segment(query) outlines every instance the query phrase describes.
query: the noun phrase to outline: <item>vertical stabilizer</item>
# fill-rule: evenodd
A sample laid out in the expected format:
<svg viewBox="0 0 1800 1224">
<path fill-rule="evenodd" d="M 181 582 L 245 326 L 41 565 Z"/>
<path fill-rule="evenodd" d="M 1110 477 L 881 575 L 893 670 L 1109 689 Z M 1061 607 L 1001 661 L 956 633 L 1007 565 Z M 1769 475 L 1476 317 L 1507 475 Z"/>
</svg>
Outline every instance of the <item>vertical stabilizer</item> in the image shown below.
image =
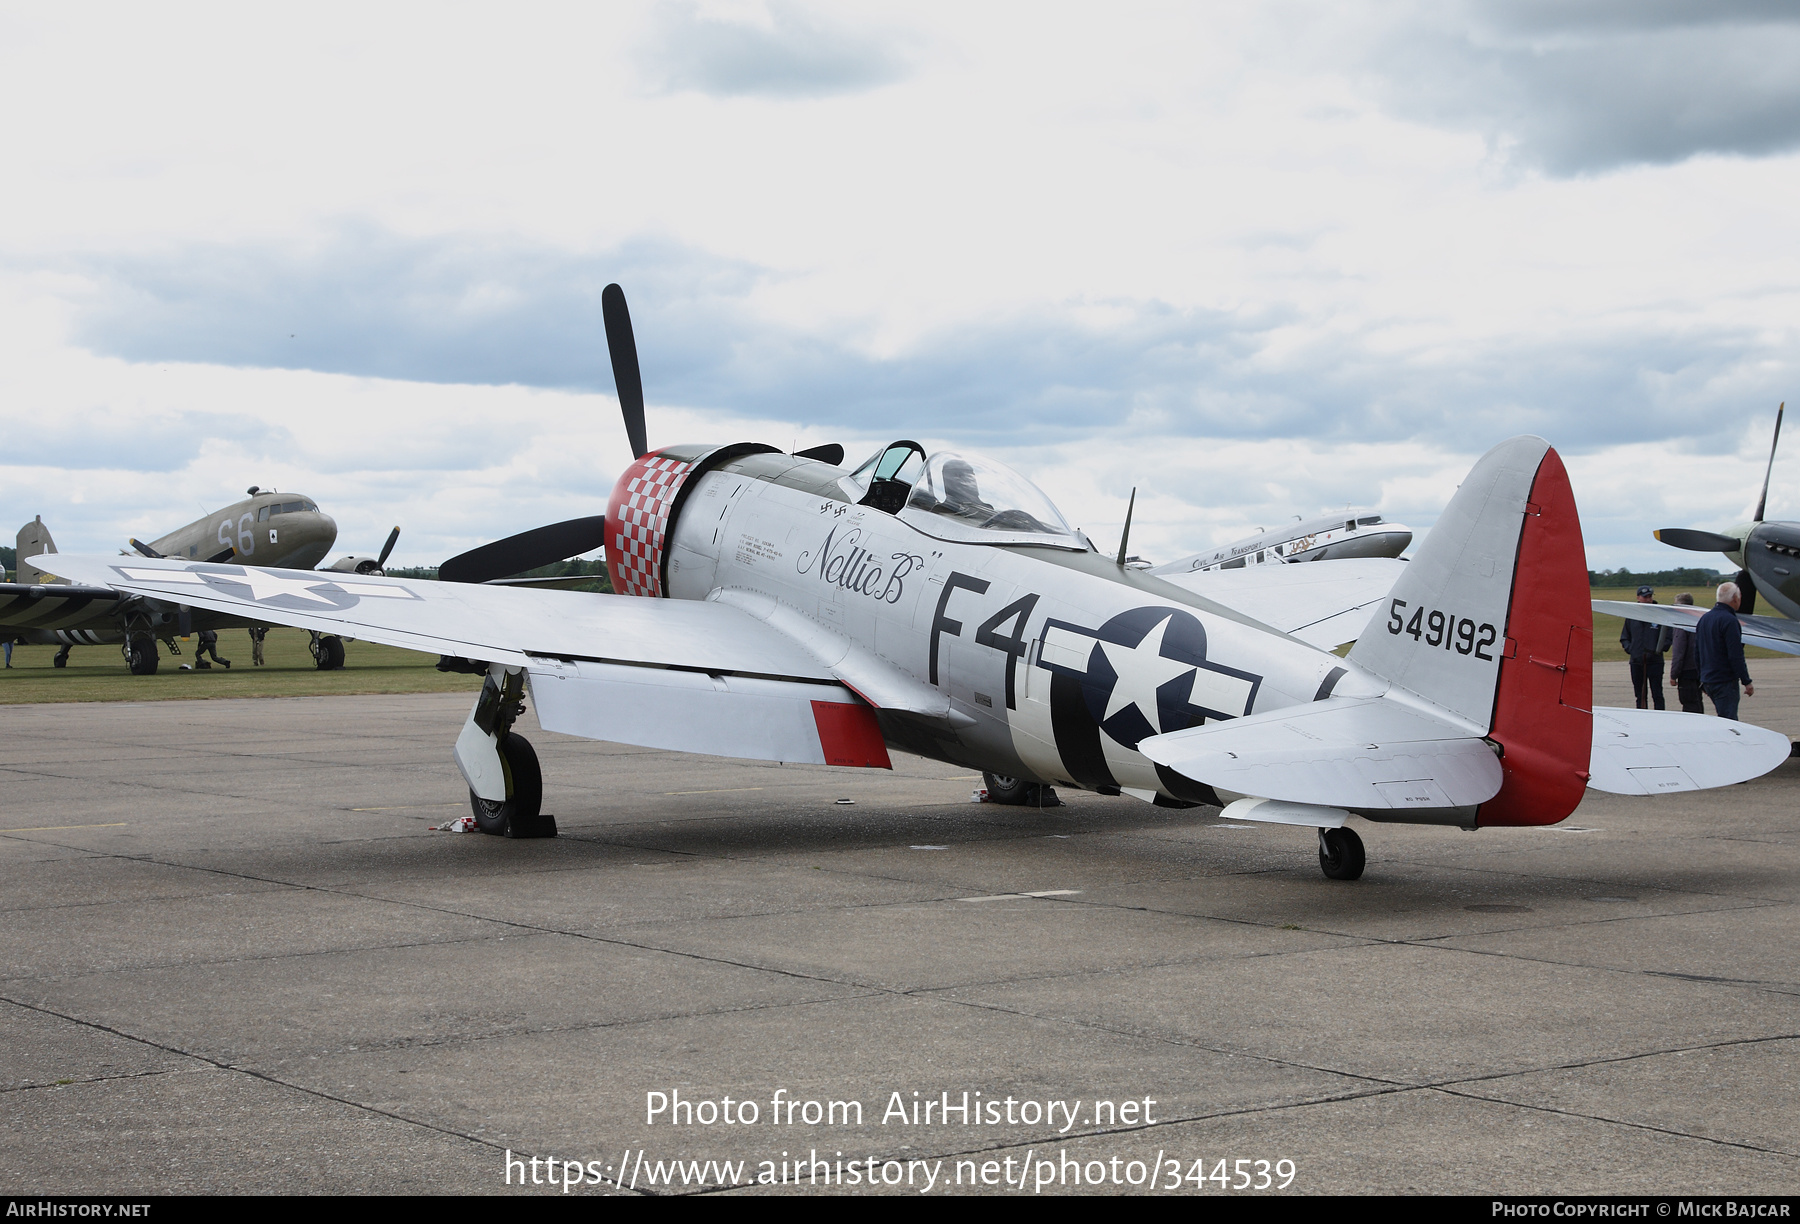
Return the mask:
<svg viewBox="0 0 1800 1224">
<path fill-rule="evenodd" d="M 16 540 L 17 549 L 15 562 L 17 574 L 15 581 L 28 584 L 54 581 L 26 561 L 28 557 L 57 551 L 48 529 L 39 516 L 19 529 Z"/>
<path fill-rule="evenodd" d="M 1592 733 L 1592 622 L 1584 549 L 1573 493 L 1559 456 L 1541 438 L 1519 437 L 1496 446 L 1475 465 L 1349 657 L 1359 665 L 1480 728 L 1500 750 L 1504 779 L 1500 792 L 1478 808 L 1479 824 L 1553 824 L 1572 812 L 1585 790 Z"/>
</svg>

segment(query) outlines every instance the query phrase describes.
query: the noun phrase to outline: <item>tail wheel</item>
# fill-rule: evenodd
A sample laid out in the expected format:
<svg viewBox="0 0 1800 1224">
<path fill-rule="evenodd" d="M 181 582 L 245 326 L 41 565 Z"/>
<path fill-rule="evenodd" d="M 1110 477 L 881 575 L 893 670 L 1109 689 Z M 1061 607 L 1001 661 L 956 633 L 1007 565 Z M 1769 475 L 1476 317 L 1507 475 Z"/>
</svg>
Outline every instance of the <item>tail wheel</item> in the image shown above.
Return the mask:
<svg viewBox="0 0 1800 1224">
<path fill-rule="evenodd" d="M 1363 874 L 1366 858 L 1363 842 L 1354 830 L 1347 828 L 1319 830 L 1319 858 L 1322 871 L 1329 879 L 1344 880 L 1356 880 Z"/>
<path fill-rule="evenodd" d="M 535 830 L 539 823 L 542 800 L 542 773 L 535 751 L 526 738 L 508 731 L 500 745 L 508 782 L 508 799 L 499 802 L 483 799 L 471 790 L 471 808 L 478 828 L 485 833 L 510 836 L 539 835 Z"/>
<path fill-rule="evenodd" d="M 1044 784 L 1032 783 L 1009 776 L 984 772 L 983 776 L 989 802 L 1007 805 L 1039 807 L 1054 807 L 1061 805 L 1053 788 Z"/>
<path fill-rule="evenodd" d="M 52 665 L 56 668 L 63 668 L 67 666 L 70 650 L 68 646 L 62 646 L 53 658 Z"/>
</svg>

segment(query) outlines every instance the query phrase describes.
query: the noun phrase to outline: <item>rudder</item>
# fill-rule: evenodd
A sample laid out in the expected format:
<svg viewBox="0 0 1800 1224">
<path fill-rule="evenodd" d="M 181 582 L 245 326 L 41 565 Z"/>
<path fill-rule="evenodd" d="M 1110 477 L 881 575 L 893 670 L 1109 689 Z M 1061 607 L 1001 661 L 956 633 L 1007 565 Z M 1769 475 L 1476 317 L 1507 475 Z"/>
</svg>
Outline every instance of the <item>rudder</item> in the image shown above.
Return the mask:
<svg viewBox="0 0 1800 1224">
<path fill-rule="evenodd" d="M 1483 825 L 1555 824 L 1575 809 L 1585 789 L 1592 732 L 1592 616 L 1579 518 L 1565 468 L 1556 452 L 1539 437 L 1518 437 L 1494 447 L 1471 471 L 1393 589 L 1385 606 L 1348 656 L 1359 665 L 1459 718 L 1499 747 L 1504 779 L 1499 793 L 1479 806 L 1476 822 Z"/>
</svg>

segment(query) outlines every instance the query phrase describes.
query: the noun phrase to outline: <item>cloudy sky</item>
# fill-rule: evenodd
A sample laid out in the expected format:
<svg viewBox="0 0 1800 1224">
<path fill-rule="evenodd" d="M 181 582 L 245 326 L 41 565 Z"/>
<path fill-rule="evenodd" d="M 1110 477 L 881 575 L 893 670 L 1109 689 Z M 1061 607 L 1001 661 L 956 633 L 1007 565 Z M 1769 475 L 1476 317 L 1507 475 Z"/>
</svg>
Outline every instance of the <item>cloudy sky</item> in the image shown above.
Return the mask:
<svg viewBox="0 0 1800 1224">
<path fill-rule="evenodd" d="M 400 523 L 399 564 L 423 564 L 534 524 L 598 511 L 628 455 L 612 391 L 598 299 L 609 280 L 625 285 L 642 351 L 652 442 L 759 439 L 789 448 L 838 440 L 858 455 L 895 436 L 993 453 L 1030 475 L 1105 547 L 1138 486 L 1134 550 L 1162 560 L 1323 508 L 1358 504 L 1424 528 L 1481 451 L 1519 431 L 1545 435 L 1570 462 L 1594 567 L 1724 563 L 1654 544 L 1652 526 L 1728 526 L 1755 501 L 1777 401 L 1800 397 L 1800 9 L 1772 0 L 1094 5 L 738 3 L 0 7 L 0 519 L 43 515 L 64 551 L 109 549 L 168 531 L 260 484 L 310 493 L 340 521 L 340 550 L 371 551 Z M 1800 437 L 1776 464 L 1770 515 L 1800 517 Z"/>
</svg>

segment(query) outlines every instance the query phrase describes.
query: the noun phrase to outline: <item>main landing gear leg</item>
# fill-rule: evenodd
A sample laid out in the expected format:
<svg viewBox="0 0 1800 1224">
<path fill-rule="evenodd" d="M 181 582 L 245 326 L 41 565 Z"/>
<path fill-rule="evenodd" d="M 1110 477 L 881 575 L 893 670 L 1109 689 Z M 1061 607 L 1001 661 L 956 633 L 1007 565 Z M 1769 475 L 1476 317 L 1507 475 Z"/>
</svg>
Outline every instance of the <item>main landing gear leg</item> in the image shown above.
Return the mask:
<svg viewBox="0 0 1800 1224">
<path fill-rule="evenodd" d="M 1359 835 L 1349 827 L 1321 828 L 1319 832 L 1319 858 L 1322 871 L 1329 879 L 1344 880 L 1356 880 L 1363 874 L 1365 863 L 1365 850 Z"/>
<path fill-rule="evenodd" d="M 523 670 L 495 664 L 490 667 L 481 692 L 455 744 L 455 761 L 469 784 L 471 808 L 478 827 L 483 832 L 517 838 L 554 837 L 557 831 L 554 816 L 541 813 L 543 776 L 534 750 L 526 739 L 510 730 L 523 709 Z"/>
</svg>

